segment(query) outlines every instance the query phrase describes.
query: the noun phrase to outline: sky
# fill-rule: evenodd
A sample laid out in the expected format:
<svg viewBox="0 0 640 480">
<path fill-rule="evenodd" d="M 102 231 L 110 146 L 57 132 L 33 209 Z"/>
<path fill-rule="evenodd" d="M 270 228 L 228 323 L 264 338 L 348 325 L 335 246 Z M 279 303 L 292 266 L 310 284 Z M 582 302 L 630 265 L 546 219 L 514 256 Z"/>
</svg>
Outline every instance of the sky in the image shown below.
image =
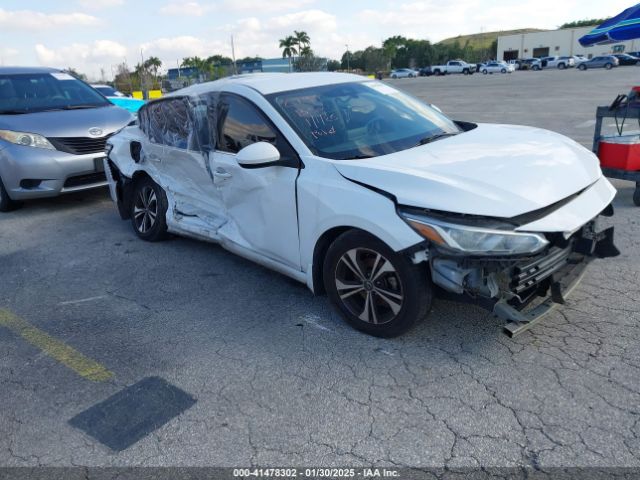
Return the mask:
<svg viewBox="0 0 640 480">
<path fill-rule="evenodd" d="M 340 59 L 348 44 L 351 52 L 372 45 L 379 46 L 384 39 L 394 35 L 437 41 L 462 34 L 523 28 L 553 29 L 568 21 L 612 16 L 635 3 L 631 0 L 428 0 L 421 1 L 361 0 L 23 0 L 0 0 L 0 65 L 43 65 L 62 68 L 73 67 L 96 81 L 103 75 L 110 80 L 115 66 L 126 61 L 131 68 L 143 57 L 158 56 L 166 68 L 174 67 L 185 56 L 231 55 L 230 37 L 234 37 L 236 57 L 257 56 L 272 58 L 282 56 L 277 42 L 296 30 L 304 30 L 310 35 L 312 48 L 317 55 Z"/>
</svg>

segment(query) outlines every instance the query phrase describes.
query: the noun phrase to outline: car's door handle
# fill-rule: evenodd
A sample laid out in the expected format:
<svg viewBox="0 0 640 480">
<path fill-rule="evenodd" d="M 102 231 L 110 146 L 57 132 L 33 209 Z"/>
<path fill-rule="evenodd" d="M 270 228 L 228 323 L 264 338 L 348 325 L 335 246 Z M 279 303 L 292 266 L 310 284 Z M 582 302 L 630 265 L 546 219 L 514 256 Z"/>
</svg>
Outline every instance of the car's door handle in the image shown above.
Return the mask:
<svg viewBox="0 0 640 480">
<path fill-rule="evenodd" d="M 232 176 L 231 174 L 222 169 L 216 169 L 216 171 L 214 173 L 214 177 L 218 179 L 225 180 L 231 178 Z"/>
</svg>

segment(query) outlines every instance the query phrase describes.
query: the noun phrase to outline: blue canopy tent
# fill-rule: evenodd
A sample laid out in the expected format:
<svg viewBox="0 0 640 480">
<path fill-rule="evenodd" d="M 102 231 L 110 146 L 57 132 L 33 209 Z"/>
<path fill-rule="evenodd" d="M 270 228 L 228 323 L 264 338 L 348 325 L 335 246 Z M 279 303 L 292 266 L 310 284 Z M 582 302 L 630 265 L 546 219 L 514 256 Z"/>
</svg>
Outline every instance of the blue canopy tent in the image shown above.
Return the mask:
<svg viewBox="0 0 640 480">
<path fill-rule="evenodd" d="M 580 44 L 585 47 L 601 44 L 613 43 L 640 38 L 640 3 L 627 9 L 618 15 L 608 20 L 593 30 L 588 34 L 579 39 Z"/>
</svg>

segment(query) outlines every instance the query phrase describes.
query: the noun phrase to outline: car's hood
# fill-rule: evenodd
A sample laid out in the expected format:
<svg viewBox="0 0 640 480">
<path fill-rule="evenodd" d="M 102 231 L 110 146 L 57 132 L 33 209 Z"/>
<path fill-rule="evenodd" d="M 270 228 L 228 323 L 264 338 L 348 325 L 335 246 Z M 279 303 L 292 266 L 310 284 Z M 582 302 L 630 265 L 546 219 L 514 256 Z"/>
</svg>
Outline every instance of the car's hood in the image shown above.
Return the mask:
<svg viewBox="0 0 640 480">
<path fill-rule="evenodd" d="M 529 127 L 483 124 L 473 130 L 429 144 L 400 152 L 365 160 L 335 161 L 334 165 L 344 177 L 387 192 L 395 196 L 400 204 L 451 212 L 505 218 L 509 218 L 548 206 L 582 190 L 593 183 L 602 175 L 597 158 L 581 145 L 557 133 Z"/>
<path fill-rule="evenodd" d="M 124 109 L 110 105 L 105 107 L 88 109 L 42 112 L 14 115 L 0 115 L 0 129 L 40 134 L 46 137 L 90 137 L 89 129 L 96 128 L 102 130 L 105 135 L 115 132 L 130 123 L 134 117 Z"/>
</svg>

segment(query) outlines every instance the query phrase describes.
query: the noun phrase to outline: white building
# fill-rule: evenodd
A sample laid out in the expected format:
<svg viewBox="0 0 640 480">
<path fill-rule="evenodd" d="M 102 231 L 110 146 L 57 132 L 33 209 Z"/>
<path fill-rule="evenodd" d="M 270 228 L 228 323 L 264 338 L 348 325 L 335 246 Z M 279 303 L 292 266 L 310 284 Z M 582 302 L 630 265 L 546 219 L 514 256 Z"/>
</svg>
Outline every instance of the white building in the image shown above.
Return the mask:
<svg viewBox="0 0 640 480">
<path fill-rule="evenodd" d="M 583 27 L 581 28 L 567 29 L 502 36 L 498 37 L 498 59 L 507 60 L 522 58 L 553 56 L 583 55 L 589 58 L 604 54 L 640 51 L 640 40 L 636 40 L 607 45 L 602 45 L 590 47 L 583 47 L 578 40 L 596 27 Z"/>
</svg>

